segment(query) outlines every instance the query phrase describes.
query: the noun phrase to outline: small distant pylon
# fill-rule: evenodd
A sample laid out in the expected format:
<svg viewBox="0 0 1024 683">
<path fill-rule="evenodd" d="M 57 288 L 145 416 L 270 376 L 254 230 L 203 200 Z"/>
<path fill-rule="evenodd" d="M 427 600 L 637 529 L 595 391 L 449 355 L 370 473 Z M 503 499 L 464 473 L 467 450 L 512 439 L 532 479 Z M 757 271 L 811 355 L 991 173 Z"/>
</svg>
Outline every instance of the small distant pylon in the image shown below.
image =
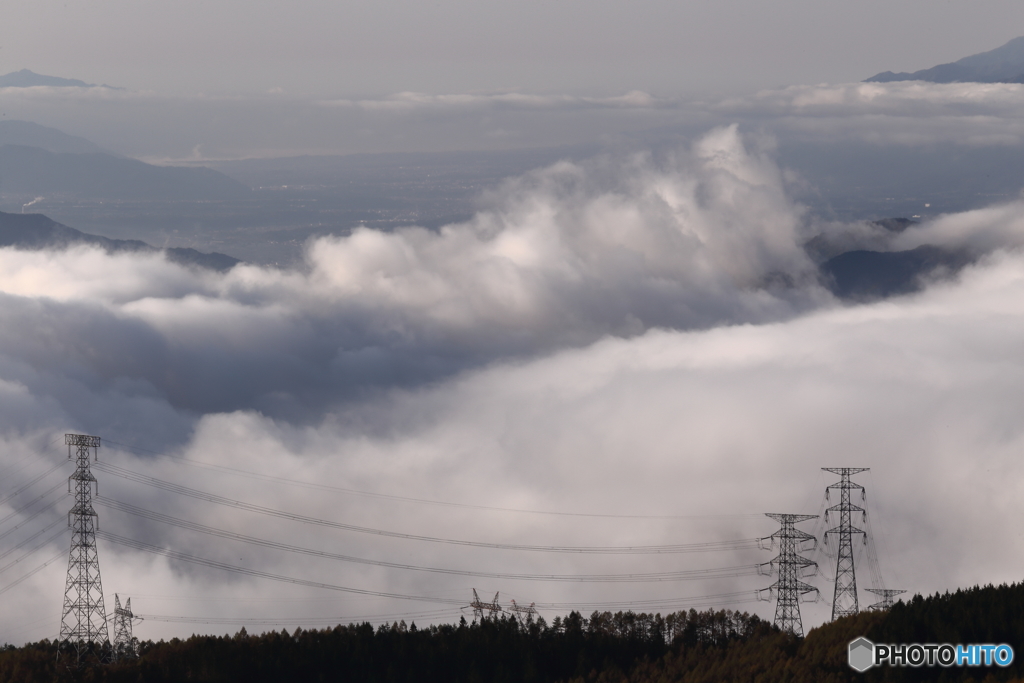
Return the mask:
<svg viewBox="0 0 1024 683">
<path fill-rule="evenodd" d="M 801 544 L 810 540 L 816 541 L 815 536 L 795 528 L 796 523 L 817 518 L 817 515 L 807 515 L 772 513 L 766 513 L 767 516 L 781 523 L 781 529 L 766 539 L 778 544 L 779 553 L 774 559 L 762 566 L 767 565 L 770 573 L 774 568 L 778 574 L 778 580 L 766 590 L 775 595 L 777 602 L 774 624 L 782 631 L 798 636 L 803 636 L 802 623 L 799 605 L 801 596 L 811 593 L 818 594 L 818 589 L 800 580 L 800 574 L 812 566 L 816 572 L 817 564 L 799 554 Z"/>
<path fill-rule="evenodd" d="M 869 592 L 881 597 L 880 601 L 869 605 L 868 609 L 880 611 L 888 610 L 893 606 L 895 597 L 908 591 L 904 590 L 892 589 L 865 589 Z"/>
<path fill-rule="evenodd" d="M 851 490 L 859 488 L 864 498 L 865 492 L 864 487 L 854 483 L 850 479 L 851 475 L 870 470 L 868 468 L 823 468 L 821 469 L 841 476 L 840 482 L 826 487 L 826 498 L 830 489 L 838 488 L 840 492 L 840 503 L 826 509 L 826 521 L 830 512 L 839 512 L 839 524 L 825 532 L 825 540 L 830 534 L 839 535 L 838 544 L 835 583 L 832 614 L 832 620 L 842 617 L 857 614 L 859 610 L 852 542 L 852 535 L 863 534 L 866 541 L 865 532 L 852 526 L 852 512 L 860 512 L 866 516 L 865 509 L 851 503 Z"/>
<path fill-rule="evenodd" d="M 99 485 L 90 470 L 89 448 L 96 458 L 101 437 L 67 433 L 65 439 L 71 459 L 71 447 L 75 446 L 77 468 L 69 478 L 69 491 L 75 480 L 74 505 L 69 512 L 69 525 L 73 529 L 57 657 L 68 656 L 68 666 L 81 666 L 89 659 L 103 662 L 105 649 L 109 646 L 108 626 L 104 603 L 96 541 L 97 515 L 92 505 L 93 485 Z"/>
<path fill-rule="evenodd" d="M 130 661 L 138 658 L 138 646 L 137 641 L 133 636 L 133 621 L 135 617 L 131 609 L 131 598 L 127 599 L 123 608 L 119 599 L 119 595 L 115 593 L 114 628 L 113 657 L 114 661 Z"/>
<path fill-rule="evenodd" d="M 527 607 L 517 605 L 516 601 L 512 598 L 510 610 L 520 623 L 521 624 L 525 624 L 530 618 L 539 615 L 535 607 L 535 602 L 533 602 Z"/>
<path fill-rule="evenodd" d="M 497 591 L 491 603 L 483 603 L 480 599 L 475 588 L 473 588 L 473 602 L 468 606 L 474 609 L 474 619 L 483 620 L 485 611 L 492 617 L 503 612 L 503 608 L 498 603 L 499 594 Z"/>
</svg>

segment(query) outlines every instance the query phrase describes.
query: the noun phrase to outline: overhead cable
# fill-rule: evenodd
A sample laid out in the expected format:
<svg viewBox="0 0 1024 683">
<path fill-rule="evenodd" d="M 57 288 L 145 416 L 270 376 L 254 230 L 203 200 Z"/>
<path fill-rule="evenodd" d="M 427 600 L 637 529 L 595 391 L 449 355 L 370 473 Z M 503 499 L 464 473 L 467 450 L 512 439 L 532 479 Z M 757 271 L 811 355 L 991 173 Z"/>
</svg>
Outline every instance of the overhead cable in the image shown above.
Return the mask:
<svg viewBox="0 0 1024 683">
<path fill-rule="evenodd" d="M 109 463 L 100 462 L 95 464 L 96 469 L 125 479 L 171 492 L 216 504 L 302 523 L 379 536 L 454 545 L 494 549 L 540 552 L 596 554 L 671 554 L 756 548 L 756 539 L 742 539 L 701 543 L 668 545 L 626 546 L 550 546 L 497 543 L 445 538 L 383 530 L 316 518 L 228 498 L 135 472 Z"/>
<path fill-rule="evenodd" d="M 61 529 L 57 533 L 52 535 L 17 559 L 0 568 L 0 573 L 4 572 L 8 569 L 15 566 L 34 553 L 65 533 L 65 529 Z M 64 520 L 58 520 L 59 522 Z"/>
<path fill-rule="evenodd" d="M 66 552 L 62 550 L 58 554 L 35 568 L 16 580 L 0 588 L 0 595 L 14 588 L 24 581 L 51 564 L 58 559 L 65 556 Z"/>
<path fill-rule="evenodd" d="M 410 595 L 355 588 L 285 576 L 251 568 L 241 567 L 188 554 L 110 533 L 106 531 L 97 531 L 97 536 L 118 544 L 159 555 L 175 560 L 183 561 L 254 577 L 322 589 L 369 596 L 445 604 L 462 606 L 463 601 L 447 598 Z"/>
<path fill-rule="evenodd" d="M 2 553 L 0 553 L 0 559 L 4 558 L 8 555 L 22 547 L 47 531 L 60 524 L 65 523 L 64 518 L 58 518 L 47 526 L 23 540 L 18 544 L 8 549 Z M 0 572 L 4 571 L 0 568 Z"/>
<path fill-rule="evenodd" d="M 143 452 L 174 460 L 190 466 L 248 477 L 266 481 L 278 482 L 293 486 L 368 497 L 430 505 L 527 514 L 610 519 L 662 519 L 669 520 L 731 518 L 758 518 L 763 516 L 759 513 L 688 515 L 653 515 L 570 512 L 503 507 L 444 501 L 365 491 L 313 482 L 293 479 L 210 463 L 135 447 L 111 441 L 106 442 L 133 453 Z"/>
<path fill-rule="evenodd" d="M 101 505 L 137 516 L 214 536 L 285 551 L 353 563 L 416 571 L 483 578 L 557 582 L 661 582 L 733 577 L 757 574 L 757 564 L 718 568 L 667 572 L 616 574 L 521 574 L 505 572 L 486 572 L 422 566 L 361 558 L 281 543 L 224 530 L 177 518 L 103 496 L 98 496 L 97 500 Z"/>
<path fill-rule="evenodd" d="M 62 480 L 46 492 L 21 507 L 15 509 L 0 521 L 1 524 L 14 516 L 24 512 L 40 501 L 48 496 L 64 485 Z M 49 508 L 41 508 L 0 534 L 0 539 L 3 539 L 18 529 L 23 527 L 38 516 L 45 512 Z"/>
<path fill-rule="evenodd" d="M 39 481 L 58 469 L 64 466 L 65 462 L 59 461 L 57 464 L 28 482 L 0 499 L 0 506 L 18 495 Z"/>
</svg>

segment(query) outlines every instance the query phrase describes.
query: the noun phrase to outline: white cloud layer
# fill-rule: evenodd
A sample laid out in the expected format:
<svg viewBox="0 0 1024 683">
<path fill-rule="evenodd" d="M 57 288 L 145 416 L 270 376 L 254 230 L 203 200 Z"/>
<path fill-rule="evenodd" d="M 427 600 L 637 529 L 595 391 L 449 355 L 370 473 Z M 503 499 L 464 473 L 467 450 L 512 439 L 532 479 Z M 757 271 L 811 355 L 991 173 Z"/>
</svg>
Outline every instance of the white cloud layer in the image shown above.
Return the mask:
<svg viewBox="0 0 1024 683">
<path fill-rule="evenodd" d="M 813 266 L 802 250 L 802 209 L 786 197 L 781 173 L 767 158 L 745 149 L 734 126 L 710 133 L 690 150 L 657 164 L 645 156 L 580 164 L 561 163 L 508 182 L 471 221 L 431 231 L 414 227 L 387 234 L 366 229 L 311 242 L 303 273 L 240 265 L 227 274 L 193 273 L 158 259 L 78 249 L 59 253 L 0 251 L 0 283 L 9 317 L 26 323 L 6 328 L 6 348 L 25 347 L 38 373 L 70 364 L 90 369 L 90 383 L 128 382 L 166 397 L 178 409 L 200 412 L 254 407 L 276 415 L 318 417 L 337 397 L 369 388 L 429 380 L 501 357 L 527 356 L 568 345 L 586 344 L 608 334 L 631 336 L 655 326 L 686 328 L 787 317 L 831 298 L 814 283 Z M 28 323 L 41 314 L 52 320 L 45 327 Z M 79 315 L 90 321 L 83 333 Z"/>
<path fill-rule="evenodd" d="M 747 119 L 749 123 L 759 121 L 780 135 L 831 143 L 857 141 L 880 145 L 896 144 L 909 148 L 939 143 L 975 147 L 1024 144 L 1024 118 L 1021 113 L 1024 102 L 1024 84 L 963 83 L 943 84 L 909 81 L 889 83 L 848 83 L 792 86 L 780 89 L 763 91 L 753 96 L 728 99 L 712 104 L 711 109 L 722 115 Z"/>
<path fill-rule="evenodd" d="M 920 295 L 843 308 L 818 286 L 801 244 L 808 236 L 801 208 L 789 199 L 779 169 L 725 127 L 669 160 L 634 158 L 557 165 L 509 182 L 472 221 L 431 232 L 414 228 L 387 235 L 365 231 L 311 243 L 304 272 L 240 266 L 226 274 L 197 273 L 150 256 L 0 250 L 0 464 L 11 489 L 62 459 L 64 430 L 104 436 L 101 461 L 230 498 L 348 524 L 427 536 L 534 545 L 629 545 L 686 543 L 768 535 L 775 529 L 760 512 L 816 512 L 826 483 L 823 466 L 869 466 L 869 505 L 890 586 L 920 592 L 1015 579 L 1023 558 L 1013 543 L 1023 431 L 1015 414 L 1024 397 L 1024 257 L 1018 249 L 1024 208 L 1020 203 L 937 219 L 898 239 L 975 245 L 985 256 L 953 282 L 933 284 Z M 627 573 L 751 565 L 770 556 L 756 551 L 651 556 L 536 553 L 446 545 L 328 529 L 189 498 L 117 476 L 98 469 L 103 496 L 240 534 L 372 560 L 493 573 L 570 574 Z M 224 563 L 330 584 L 469 602 L 470 589 L 541 603 L 661 600 L 756 589 L 772 581 L 755 575 L 691 582 L 603 584 L 455 576 L 314 558 L 212 537 L 101 507 L 101 529 Z M 419 621 L 458 618 L 450 606 L 348 595 L 200 567 L 100 541 L 105 591 L 131 597 L 138 614 L 348 618 L 422 612 Z M 17 643 L 56 635 L 65 566 L 60 558 L 7 594 L 0 638 Z M 66 497 L 25 505 L 69 474 L 63 470 L 0 506 L 0 515 L 28 523 L 0 541 L 0 553 L 66 512 Z M 325 486 L 484 506 L 622 515 L 690 515 L 678 519 L 597 518 L 501 512 L 343 493 Z M 170 624 L 152 618 L 137 630 L 141 638 L 238 629 L 237 625 Z M 0 574 L 0 588 L 62 550 L 65 536 Z M 806 612 L 809 625 L 828 614 L 817 605 Z M 262 473 L 255 479 L 224 468 Z"/>
</svg>

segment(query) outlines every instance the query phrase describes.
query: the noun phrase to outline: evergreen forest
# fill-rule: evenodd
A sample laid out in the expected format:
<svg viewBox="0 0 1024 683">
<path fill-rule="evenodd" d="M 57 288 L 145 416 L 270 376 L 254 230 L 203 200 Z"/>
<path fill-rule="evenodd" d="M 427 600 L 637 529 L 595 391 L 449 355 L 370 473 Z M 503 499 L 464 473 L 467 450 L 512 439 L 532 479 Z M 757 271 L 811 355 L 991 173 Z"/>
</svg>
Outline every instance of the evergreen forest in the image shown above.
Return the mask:
<svg viewBox="0 0 1024 683">
<path fill-rule="evenodd" d="M 522 623 L 509 617 L 420 628 L 403 622 L 373 626 L 367 623 L 315 630 L 279 631 L 250 636 L 243 627 L 237 634 L 140 643 L 138 660 L 70 669 L 56 658 L 56 644 L 48 640 L 0 650 L 0 683 L 98 682 L 121 683 L 221 682 L 278 683 L 285 681 L 403 683 L 677 683 L 888 682 L 967 682 L 1024 681 L 1024 584 L 978 587 L 899 602 L 887 612 L 864 612 L 810 630 L 804 639 L 781 632 L 759 616 L 727 610 L 677 612 L 670 615 L 596 612 L 587 617 L 575 612 L 547 623 L 542 619 Z M 861 675 L 847 666 L 847 643 L 862 635 L 877 643 L 1008 643 L 1018 654 L 1010 667 L 876 667 Z"/>
</svg>

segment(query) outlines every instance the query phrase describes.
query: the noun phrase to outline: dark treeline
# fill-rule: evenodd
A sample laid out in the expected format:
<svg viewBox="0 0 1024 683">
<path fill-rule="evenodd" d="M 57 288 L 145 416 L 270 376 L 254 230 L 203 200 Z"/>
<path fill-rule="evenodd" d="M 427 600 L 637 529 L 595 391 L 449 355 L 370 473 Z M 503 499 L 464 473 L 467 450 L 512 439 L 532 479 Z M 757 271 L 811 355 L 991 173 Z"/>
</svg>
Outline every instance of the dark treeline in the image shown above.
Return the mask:
<svg viewBox="0 0 1024 683">
<path fill-rule="evenodd" d="M 56 647 L 50 640 L 0 651 L 0 683 L 69 681 L 116 683 L 334 681 L 482 683 L 526 682 L 547 683 L 716 683 L 720 681 L 759 683 L 815 681 L 822 683 L 946 681 L 975 682 L 1020 681 L 1024 667 L 1024 629 L 1024 583 L 1007 586 L 977 588 L 927 597 L 917 596 L 885 613 L 862 613 L 812 630 L 804 640 L 780 632 L 759 617 L 732 611 L 679 612 L 665 617 L 649 614 L 594 612 L 588 619 L 575 612 L 548 625 L 542 620 L 521 624 L 510 617 L 421 628 L 400 622 L 374 628 L 368 624 L 250 635 L 243 629 L 233 636 L 193 636 L 189 639 L 141 643 L 139 661 L 70 671 L 55 661 Z M 879 668 L 859 675 L 846 666 L 847 644 L 861 634 L 878 643 L 1008 643 L 1020 651 L 1009 668 Z"/>
<path fill-rule="evenodd" d="M 401 622 L 376 627 L 367 624 L 340 626 L 328 629 L 248 635 L 244 628 L 233 636 L 194 636 L 189 639 L 141 643 L 139 662 L 100 667 L 72 675 L 56 662 L 56 649 L 49 640 L 0 653 L 0 681 L 37 682 L 59 680 L 87 680 L 116 682 L 243 681 L 251 683 L 290 681 L 353 681 L 437 683 L 461 683 L 526 681 L 544 683 L 628 673 L 640 662 L 661 660 L 672 648 L 718 647 L 770 633 L 773 627 L 756 616 L 730 611 L 690 611 L 668 615 L 596 612 L 588 618 L 574 612 L 547 625 L 542 619 L 521 624 L 513 618 L 485 619 L 480 623 L 418 627 Z"/>
</svg>

